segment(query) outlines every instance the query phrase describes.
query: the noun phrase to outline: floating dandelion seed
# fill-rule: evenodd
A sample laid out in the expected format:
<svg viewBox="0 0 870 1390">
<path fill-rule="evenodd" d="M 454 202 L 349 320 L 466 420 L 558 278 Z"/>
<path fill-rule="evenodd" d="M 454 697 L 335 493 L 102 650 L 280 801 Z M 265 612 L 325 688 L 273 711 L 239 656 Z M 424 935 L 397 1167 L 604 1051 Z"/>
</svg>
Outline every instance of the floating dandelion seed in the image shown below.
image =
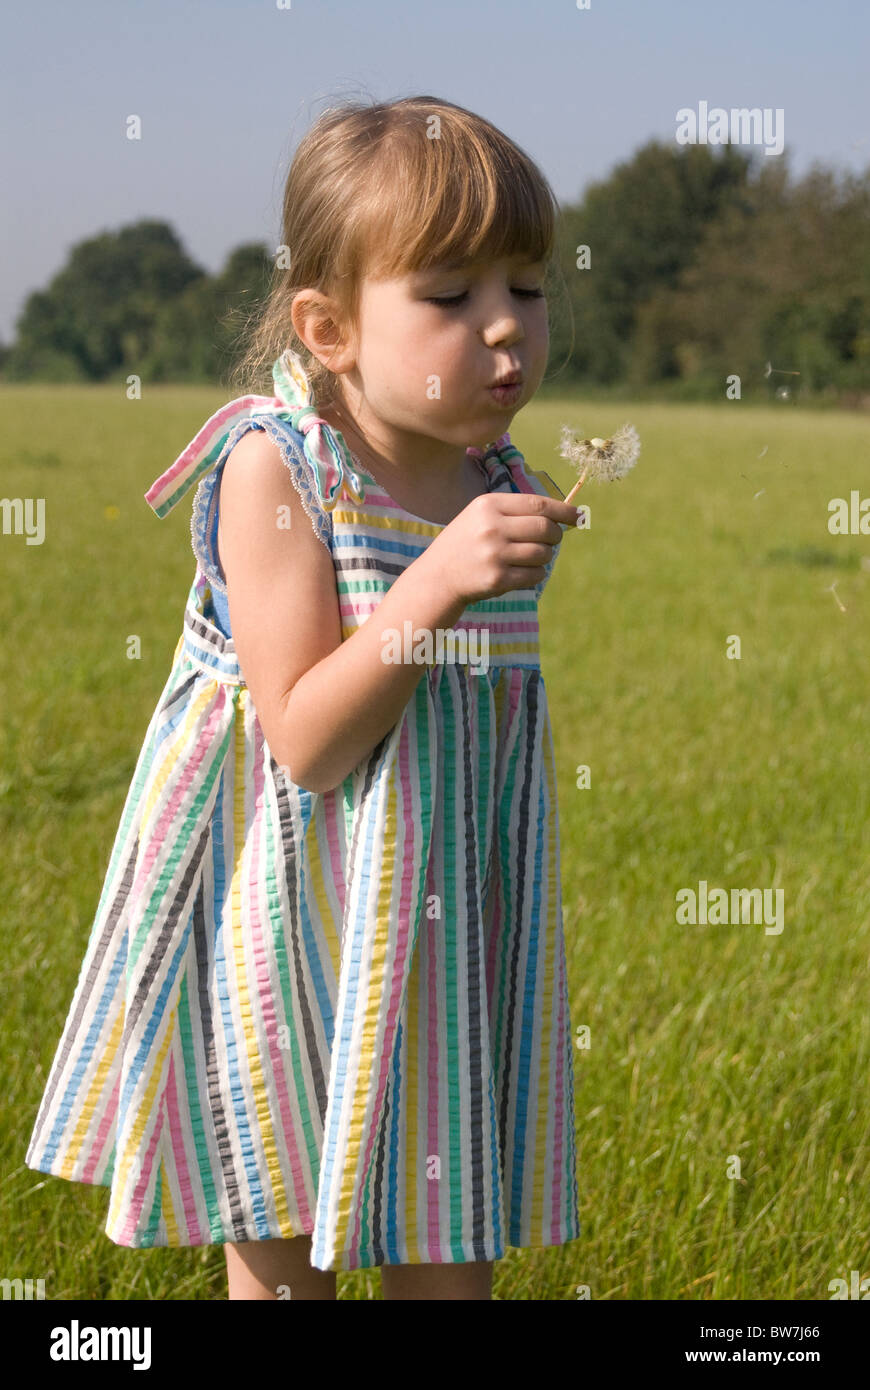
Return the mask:
<svg viewBox="0 0 870 1390">
<path fill-rule="evenodd" d="M 836 584 L 834 583 L 828 586 L 828 591 L 832 592 L 835 599 L 841 612 L 846 612 L 847 610 L 840 600 L 836 592 Z"/>
<path fill-rule="evenodd" d="M 771 374 L 792 375 L 800 375 L 800 371 L 798 371 L 787 369 L 779 369 L 773 368 L 769 360 L 765 365 L 764 374 L 765 378 L 769 378 Z"/>
<path fill-rule="evenodd" d="M 633 426 L 626 424 L 616 431 L 611 438 L 580 439 L 570 427 L 563 425 L 559 452 L 580 475 L 578 480 L 565 499 L 568 503 L 588 477 L 600 482 L 618 480 L 627 474 L 637 461 L 640 450 L 639 436 Z"/>
<path fill-rule="evenodd" d="M 760 454 L 757 456 L 759 460 L 764 457 L 768 451 L 769 446 L 765 445 Z"/>
</svg>

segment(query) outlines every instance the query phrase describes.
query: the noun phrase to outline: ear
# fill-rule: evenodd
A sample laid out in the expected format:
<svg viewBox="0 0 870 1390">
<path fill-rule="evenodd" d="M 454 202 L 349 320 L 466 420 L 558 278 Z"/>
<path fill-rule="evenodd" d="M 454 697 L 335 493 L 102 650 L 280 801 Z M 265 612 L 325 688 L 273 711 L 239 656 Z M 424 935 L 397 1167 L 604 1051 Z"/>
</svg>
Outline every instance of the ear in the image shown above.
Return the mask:
<svg viewBox="0 0 870 1390">
<path fill-rule="evenodd" d="M 351 369 L 355 362 L 355 345 L 350 335 L 342 332 L 340 311 L 337 301 L 314 289 L 302 289 L 295 294 L 291 308 L 291 318 L 295 332 L 311 353 L 317 359 L 332 372 L 340 374 Z"/>
</svg>

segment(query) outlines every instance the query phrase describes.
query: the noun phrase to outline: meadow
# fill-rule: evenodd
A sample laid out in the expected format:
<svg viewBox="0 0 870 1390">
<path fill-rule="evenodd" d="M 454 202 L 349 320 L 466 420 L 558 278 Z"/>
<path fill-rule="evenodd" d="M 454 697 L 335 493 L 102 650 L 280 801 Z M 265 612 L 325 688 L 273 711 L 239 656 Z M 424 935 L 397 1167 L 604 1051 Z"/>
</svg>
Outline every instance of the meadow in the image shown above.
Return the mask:
<svg viewBox="0 0 870 1390">
<path fill-rule="evenodd" d="M 590 1030 L 575 1054 L 581 1239 L 556 1250 L 510 1250 L 496 1268 L 494 1295 L 501 1300 L 665 1300 L 828 1299 L 831 1280 L 870 1275 L 870 1021 L 868 1015 L 870 933 L 870 536 L 829 534 L 828 502 L 855 489 L 870 498 L 870 421 L 865 413 L 808 410 L 795 403 L 660 404 L 570 397 L 540 399 L 518 416 L 511 435 L 531 466 L 546 469 L 566 491 L 573 477 L 556 450 L 562 422 L 601 437 L 628 419 L 638 430 L 643 451 L 635 471 L 617 484 L 583 487 L 593 524 L 566 536 L 541 606 L 542 660 L 557 753 L 564 908 L 573 1026 Z M 27 1170 L 24 1153 L 75 983 L 135 759 L 171 663 L 193 570 L 188 499 L 160 522 L 142 495 L 228 394 L 210 388 L 146 387 L 143 401 L 126 401 L 121 387 L 2 386 L 3 496 L 45 498 L 44 544 L 3 534 L 0 603 L 4 649 L 0 751 L 3 1090 L 0 1129 L 0 1276 L 45 1278 L 47 1298 L 217 1300 L 227 1297 L 222 1249 L 130 1251 L 113 1245 L 103 1233 L 109 1193 Z M 705 880 L 711 887 L 783 889 L 784 927 L 775 935 L 759 923 L 678 925 L 675 895 Z M 339 1274 L 340 1299 L 380 1299 L 378 1272 Z M 140 635 L 141 659 L 126 658 L 128 634 Z M 740 659 L 727 657 L 732 637 L 740 636 Z"/>
</svg>

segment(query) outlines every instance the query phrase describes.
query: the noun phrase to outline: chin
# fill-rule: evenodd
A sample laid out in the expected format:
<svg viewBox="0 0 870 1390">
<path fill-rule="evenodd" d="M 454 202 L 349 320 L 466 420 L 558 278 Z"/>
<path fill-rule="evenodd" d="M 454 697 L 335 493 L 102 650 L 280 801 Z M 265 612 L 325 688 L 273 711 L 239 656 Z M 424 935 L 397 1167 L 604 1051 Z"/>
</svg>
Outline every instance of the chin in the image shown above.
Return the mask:
<svg viewBox="0 0 870 1390">
<path fill-rule="evenodd" d="M 483 450 L 494 443 L 501 435 L 507 431 L 507 425 L 496 427 L 491 427 L 485 432 L 478 432 L 473 436 L 468 437 L 466 440 L 466 446 Z"/>
<path fill-rule="evenodd" d="M 491 413 L 491 417 L 488 422 L 475 432 L 486 444 L 492 441 L 509 430 L 510 425 L 518 412 L 518 407 L 512 407 L 508 409 L 496 408 Z"/>
</svg>

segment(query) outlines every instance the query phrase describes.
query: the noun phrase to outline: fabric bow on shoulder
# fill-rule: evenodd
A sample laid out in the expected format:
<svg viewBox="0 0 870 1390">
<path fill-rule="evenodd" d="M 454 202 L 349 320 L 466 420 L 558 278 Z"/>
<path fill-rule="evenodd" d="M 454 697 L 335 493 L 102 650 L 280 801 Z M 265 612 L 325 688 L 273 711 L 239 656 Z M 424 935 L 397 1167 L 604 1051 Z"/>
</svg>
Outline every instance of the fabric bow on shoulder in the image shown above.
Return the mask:
<svg viewBox="0 0 870 1390">
<path fill-rule="evenodd" d="M 201 479 L 219 460 L 233 429 L 243 420 L 266 414 L 282 416 L 303 436 L 303 450 L 312 467 L 316 491 L 325 510 L 332 511 L 345 488 L 355 502 L 360 503 L 364 497 L 362 477 L 356 470 L 342 435 L 317 414 L 308 380 L 300 357 L 288 347 L 272 366 L 275 396 L 247 395 L 230 401 L 209 418 L 178 458 L 150 487 L 144 498 L 159 517 L 164 517 L 193 485 Z"/>
</svg>

